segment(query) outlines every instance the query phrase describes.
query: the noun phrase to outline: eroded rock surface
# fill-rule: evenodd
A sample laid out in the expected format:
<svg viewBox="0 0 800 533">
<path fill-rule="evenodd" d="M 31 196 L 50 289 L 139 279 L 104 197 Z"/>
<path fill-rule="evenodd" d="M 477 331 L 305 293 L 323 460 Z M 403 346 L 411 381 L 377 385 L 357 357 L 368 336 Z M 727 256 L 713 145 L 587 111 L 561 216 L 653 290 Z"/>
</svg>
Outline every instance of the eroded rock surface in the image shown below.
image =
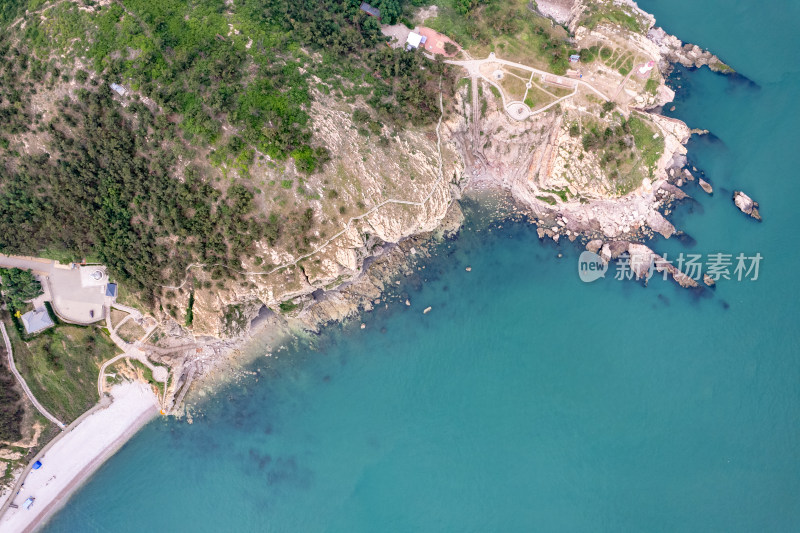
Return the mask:
<svg viewBox="0 0 800 533">
<path fill-rule="evenodd" d="M 734 191 L 733 196 L 733 200 L 737 208 L 744 213 L 760 221 L 762 220 L 758 210 L 759 204 L 742 191 Z"/>
</svg>

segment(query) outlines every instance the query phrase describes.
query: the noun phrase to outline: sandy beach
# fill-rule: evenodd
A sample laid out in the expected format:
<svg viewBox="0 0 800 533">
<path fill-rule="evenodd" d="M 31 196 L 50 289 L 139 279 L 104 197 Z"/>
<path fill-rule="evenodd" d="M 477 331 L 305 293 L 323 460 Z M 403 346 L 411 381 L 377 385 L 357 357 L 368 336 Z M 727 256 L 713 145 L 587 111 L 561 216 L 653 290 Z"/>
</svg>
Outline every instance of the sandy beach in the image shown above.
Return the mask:
<svg viewBox="0 0 800 533">
<path fill-rule="evenodd" d="M 48 448 L 40 459 L 43 467 L 29 472 L 18 494 L 14 496 L 12 502 L 17 508 L 10 507 L 0 518 L 0 531 L 12 533 L 33 531 L 66 502 L 72 492 L 144 425 L 158 414 L 157 399 L 149 386 L 141 383 L 126 383 L 111 388 L 112 403 L 107 407 L 98 409 L 66 431 Z M 36 499 L 29 510 L 23 509 L 23 503 L 30 497 Z"/>
</svg>

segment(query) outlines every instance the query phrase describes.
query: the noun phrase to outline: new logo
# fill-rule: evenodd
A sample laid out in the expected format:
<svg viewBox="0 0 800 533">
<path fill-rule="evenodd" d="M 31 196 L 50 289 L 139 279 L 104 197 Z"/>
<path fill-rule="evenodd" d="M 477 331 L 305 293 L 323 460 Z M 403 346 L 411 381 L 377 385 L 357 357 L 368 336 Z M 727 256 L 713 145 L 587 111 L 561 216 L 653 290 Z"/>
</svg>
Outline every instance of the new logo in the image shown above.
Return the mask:
<svg viewBox="0 0 800 533">
<path fill-rule="evenodd" d="M 608 263 L 601 258 L 598 254 L 588 251 L 584 251 L 579 255 L 578 272 L 581 281 L 588 283 L 595 281 L 600 278 L 605 276 L 608 269 Z"/>
</svg>

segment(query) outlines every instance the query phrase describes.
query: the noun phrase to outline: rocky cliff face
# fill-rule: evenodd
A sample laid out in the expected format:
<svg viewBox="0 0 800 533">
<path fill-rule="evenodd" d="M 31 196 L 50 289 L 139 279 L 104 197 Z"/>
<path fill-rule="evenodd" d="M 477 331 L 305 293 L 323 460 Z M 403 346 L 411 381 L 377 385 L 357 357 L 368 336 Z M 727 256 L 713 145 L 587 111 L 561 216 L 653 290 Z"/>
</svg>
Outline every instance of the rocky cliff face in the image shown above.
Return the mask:
<svg viewBox="0 0 800 533">
<path fill-rule="evenodd" d="M 321 201 L 314 215 L 337 222 L 336 233 L 319 236 L 311 251 L 301 254 L 263 244 L 259 252 L 272 267 L 264 269 L 255 261 L 242 264 L 235 281 L 209 287 L 210 273 L 200 270 L 192 271 L 192 281 L 178 291 L 178 301 L 185 304 L 194 290 L 194 335 L 235 336 L 247 331 L 251 320 L 264 305 L 291 321 L 296 318 L 309 327 L 348 316 L 360 306 L 369 308 L 380 295 L 385 277 L 363 274 L 370 262 L 376 270 L 398 265 L 409 237 L 431 234 L 447 219 L 456 226 L 459 218 L 454 203 L 464 186 L 505 188 L 531 209 L 539 224 L 540 235 L 556 239 L 586 237 L 632 243 L 657 233 L 669 238 L 677 229 L 661 214 L 665 205 L 684 194 L 670 182 L 685 163 L 685 145 L 691 133 L 683 122 L 643 111 L 667 104 L 675 95 L 658 76 L 657 88 L 645 90 L 644 81 L 633 72 L 626 76 L 598 62 L 582 79 L 603 89 L 617 107 L 606 114 L 597 95 L 585 90 L 521 122 L 508 117 L 500 98 L 492 98 L 490 84 L 481 80 L 482 111 L 475 110 L 465 87 L 453 98 L 439 128 L 413 128 L 400 132 L 381 132 L 390 142 L 377 145 L 357 135 L 351 107 L 317 95 L 312 114 L 315 126 L 334 156 L 323 178 L 328 187 L 332 183 L 348 200 L 347 216 L 328 213 Z M 587 48 L 595 44 L 620 47 L 638 61 L 653 61 L 664 73 L 672 61 L 717 65 L 713 55 L 682 43 L 658 29 L 653 30 L 654 19 L 630 2 L 613 4 L 631 11 L 645 28 L 641 34 L 604 22 L 591 29 L 579 25 L 587 10 L 597 2 L 578 0 L 542 0 L 537 9 L 574 29 L 577 46 Z M 600 152 L 587 151 L 582 144 L 583 133 L 591 128 L 612 128 L 634 116 L 648 127 L 663 148 L 649 169 L 637 160 L 625 166 L 624 180 L 603 161 Z"/>
<path fill-rule="evenodd" d="M 648 39 L 657 45 L 662 58 L 661 65 L 662 70 L 668 71 L 673 63 L 679 63 L 687 67 L 698 67 L 707 66 L 713 71 L 725 73 L 734 73 L 733 69 L 710 52 L 690 43 L 684 43 L 676 37 L 668 34 L 660 27 L 650 28 L 647 34 Z"/>
<path fill-rule="evenodd" d="M 188 305 L 189 293 L 194 291 L 193 334 L 218 337 L 235 336 L 247 331 L 250 321 L 264 304 L 275 311 L 281 311 L 280 303 L 284 302 L 283 311 L 290 317 L 317 298 L 314 294 L 351 284 L 361 276 L 366 262 L 410 236 L 432 232 L 438 228 L 460 191 L 459 184 L 463 174 L 463 165 L 456 155 L 456 147 L 446 136 L 439 141 L 435 127 L 397 132 L 386 142 L 368 141 L 356 132 L 358 128 L 352 118 L 352 106 L 346 106 L 318 95 L 312 111 L 315 127 L 334 157 L 319 180 L 320 197 L 333 189 L 345 207 L 338 212 L 321 201 L 317 203 L 314 217 L 338 221 L 339 226 L 332 235 L 319 235 L 311 249 L 301 254 L 263 243 L 259 244 L 257 256 L 242 264 L 233 281 L 228 281 L 220 288 L 213 280 L 208 268 L 190 270 L 190 281 L 178 291 L 178 308 Z M 333 319 L 351 311 L 333 309 L 338 297 L 330 297 L 316 309 L 327 309 Z M 273 266 L 263 269 L 265 263 Z"/>
</svg>

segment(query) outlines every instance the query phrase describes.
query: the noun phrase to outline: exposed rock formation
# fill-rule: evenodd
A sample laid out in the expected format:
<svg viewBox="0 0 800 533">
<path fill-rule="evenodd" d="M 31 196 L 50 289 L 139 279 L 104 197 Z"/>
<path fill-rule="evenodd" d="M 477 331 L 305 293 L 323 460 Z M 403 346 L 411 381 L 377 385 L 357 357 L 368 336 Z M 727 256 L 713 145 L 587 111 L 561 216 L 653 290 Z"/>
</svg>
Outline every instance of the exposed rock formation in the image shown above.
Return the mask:
<svg viewBox="0 0 800 533">
<path fill-rule="evenodd" d="M 712 71 L 727 73 L 731 73 L 735 71 L 710 52 L 692 44 L 685 44 L 677 37 L 667 34 L 661 27 L 649 29 L 647 36 L 651 41 L 658 45 L 663 58 L 662 71 L 669 71 L 672 63 L 679 63 L 687 67 L 695 67 L 708 66 Z"/>
<path fill-rule="evenodd" d="M 535 4 L 537 11 L 544 16 L 552 19 L 559 24 L 568 24 L 571 20 L 575 18 L 579 11 L 581 3 L 577 0 L 538 0 Z"/>
<path fill-rule="evenodd" d="M 698 182 L 700 186 L 706 193 L 710 195 L 713 194 L 713 187 L 707 182 L 701 178 L 698 178 Z"/>
<path fill-rule="evenodd" d="M 733 69 L 722 61 L 718 57 L 696 45 L 685 43 L 676 37 L 668 34 L 661 27 L 654 27 L 655 19 L 652 15 L 640 9 L 634 0 L 616 0 L 613 4 L 618 8 L 623 8 L 631 16 L 637 19 L 642 26 L 647 30 L 647 38 L 658 47 L 661 58 L 660 65 L 662 72 L 666 73 L 670 71 L 673 63 L 679 63 L 688 67 L 696 67 L 707 66 L 714 71 L 726 73 L 734 73 Z M 574 34 L 580 29 L 580 22 L 584 18 L 583 14 L 599 9 L 606 9 L 611 2 L 603 3 L 590 0 L 538 0 L 535 5 L 540 13 L 551 18 L 560 24 L 567 25 Z M 665 101 L 671 101 L 671 97 Z"/>
<path fill-rule="evenodd" d="M 761 221 L 761 217 L 758 210 L 759 204 L 742 191 L 734 191 L 733 196 L 733 200 L 736 206 L 744 213 L 754 218 L 759 221 Z"/>
<path fill-rule="evenodd" d="M 365 198 L 357 214 L 370 213 L 356 220 L 311 257 L 299 257 L 289 250 L 274 251 L 266 245 L 257 251 L 265 263 L 242 263 L 239 279 L 219 287 L 211 283 L 211 272 L 194 270 L 194 333 L 225 337 L 245 333 L 251 320 L 265 304 L 276 311 L 282 301 L 284 318 L 301 320 L 307 328 L 349 316 L 361 306 L 369 310 L 384 289 L 382 278 L 364 274 L 365 268 L 379 269 L 401 263 L 406 239 L 436 231 L 460 194 L 462 186 L 504 188 L 529 207 L 539 226 L 539 237 L 575 239 L 582 235 L 597 239 L 590 246 L 611 260 L 631 248 L 652 264 L 659 256 L 644 246 L 630 244 L 658 233 L 668 238 L 677 231 L 661 212 L 673 201 L 687 195 L 672 183 L 680 183 L 690 129 L 680 120 L 641 111 L 671 102 L 674 96 L 657 70 L 652 78 L 659 86 L 646 89 L 644 80 L 597 63 L 594 78 L 582 78 L 602 90 L 591 92 L 582 87 L 575 97 L 560 100 L 556 106 L 522 121 L 511 120 L 487 83 L 479 81 L 484 99 L 479 113 L 464 87 L 457 93 L 440 128 L 444 179 L 438 181 L 438 155 L 436 131 L 409 128 L 382 150 L 367 150 L 355 131 L 350 108 L 317 98 L 310 112 L 316 127 L 337 159 L 326 178 L 349 198 Z M 669 60 L 722 66 L 714 56 L 657 30 L 635 33 L 602 18 L 595 30 L 579 26 L 589 0 L 540 0 L 538 10 L 575 30 L 576 45 L 588 47 L 605 41 L 631 49 L 641 61 L 656 61 L 664 70 Z M 663 148 L 656 162 L 641 170 L 625 168 L 624 175 L 636 175 L 634 180 L 621 184 L 600 152 L 583 149 L 582 136 L 595 122 L 602 128 L 615 126 L 616 113 L 626 119 L 634 115 L 652 130 L 654 139 L 663 139 Z M 655 20 L 628 0 L 614 4 L 633 13 L 644 29 L 652 26 Z M 174 308 L 186 308 L 192 281 L 175 296 Z M 681 285 L 694 286 L 682 274 L 662 265 Z M 613 114 L 603 110 L 600 96 L 616 104 Z M 413 202 L 381 205 L 387 198 L 400 198 Z M 314 216 L 335 219 L 336 213 L 325 213 L 323 205 Z M 425 199 L 424 207 L 412 204 Z M 319 235 L 318 244 L 327 237 Z"/>
<path fill-rule="evenodd" d="M 632 277 L 638 280 L 645 280 L 645 282 L 657 272 L 670 275 L 682 288 L 695 288 L 699 286 L 696 280 L 691 278 L 646 245 L 639 243 L 624 241 L 614 241 L 603 243 L 599 240 L 593 240 L 586 244 L 586 249 L 595 253 L 599 252 L 600 258 L 607 262 L 618 259 L 624 255 L 628 254 L 628 266 L 632 272 Z"/>
</svg>

